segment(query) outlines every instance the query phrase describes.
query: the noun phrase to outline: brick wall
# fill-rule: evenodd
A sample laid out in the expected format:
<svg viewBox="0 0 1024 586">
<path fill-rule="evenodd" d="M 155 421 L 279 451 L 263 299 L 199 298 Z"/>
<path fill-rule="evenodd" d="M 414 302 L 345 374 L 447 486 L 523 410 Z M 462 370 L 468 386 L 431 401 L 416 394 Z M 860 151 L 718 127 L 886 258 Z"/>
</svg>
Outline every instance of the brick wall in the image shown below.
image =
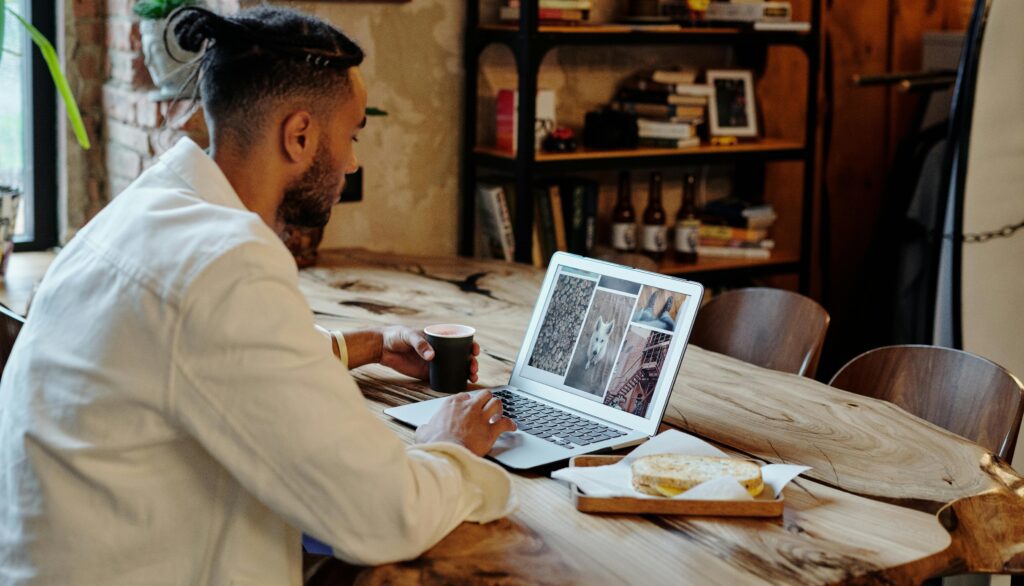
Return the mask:
<svg viewBox="0 0 1024 586">
<path fill-rule="evenodd" d="M 66 238 L 66 229 L 81 226 L 85 220 L 101 208 L 105 200 L 106 178 L 105 154 L 102 145 L 103 136 L 102 89 L 105 78 L 105 20 L 106 8 L 102 0 L 65 0 L 59 19 L 66 34 L 58 41 L 64 61 L 63 65 L 70 85 L 77 99 L 90 140 L 96 146 L 88 151 L 80 150 L 63 114 L 59 119 L 64 131 L 60 149 L 59 181 L 62 202 L 61 239 Z"/>
<path fill-rule="evenodd" d="M 106 75 L 102 90 L 103 135 L 107 177 L 104 194 L 108 199 L 116 196 L 162 153 L 172 146 L 182 136 L 188 135 L 204 147 L 208 144 L 208 136 L 201 111 L 196 104 L 186 100 L 177 102 L 152 100 L 149 95 L 155 88 L 144 63 L 138 17 L 132 14 L 132 0 L 106 0 L 105 38 L 106 44 Z M 214 9 L 223 12 L 238 11 L 238 0 L 207 3 Z"/>
<path fill-rule="evenodd" d="M 139 20 L 132 12 L 133 0 L 64 0 L 62 14 L 64 35 L 60 42 L 66 72 L 81 109 L 94 148 L 86 152 L 78 148 L 69 129 L 65 128 L 60 155 L 62 204 L 61 239 L 65 241 L 182 136 L 188 135 L 205 147 L 209 141 L 201 110 L 192 101 L 156 102 L 148 96 L 155 89 L 144 62 Z M 233 13 L 254 0 L 213 0 L 204 4 L 222 13 Z"/>
</svg>

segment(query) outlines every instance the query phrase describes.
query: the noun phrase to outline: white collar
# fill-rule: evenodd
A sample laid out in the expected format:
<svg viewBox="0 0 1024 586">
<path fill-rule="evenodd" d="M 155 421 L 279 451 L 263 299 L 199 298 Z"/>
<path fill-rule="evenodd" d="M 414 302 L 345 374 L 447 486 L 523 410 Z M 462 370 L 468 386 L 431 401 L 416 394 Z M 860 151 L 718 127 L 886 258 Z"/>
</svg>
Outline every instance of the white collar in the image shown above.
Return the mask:
<svg viewBox="0 0 1024 586">
<path fill-rule="evenodd" d="M 193 189 L 200 198 L 214 204 L 249 211 L 240 198 L 216 162 L 190 138 L 184 137 L 160 157 L 160 161 L 173 171 Z"/>
</svg>

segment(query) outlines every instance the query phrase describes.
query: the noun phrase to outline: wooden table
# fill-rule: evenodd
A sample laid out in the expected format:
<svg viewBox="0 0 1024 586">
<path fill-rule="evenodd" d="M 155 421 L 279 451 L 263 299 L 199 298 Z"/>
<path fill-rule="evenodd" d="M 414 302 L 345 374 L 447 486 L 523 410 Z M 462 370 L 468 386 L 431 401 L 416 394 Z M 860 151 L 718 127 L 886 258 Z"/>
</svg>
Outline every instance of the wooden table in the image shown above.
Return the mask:
<svg viewBox="0 0 1024 586">
<path fill-rule="evenodd" d="M 691 346 L 687 351 L 666 416 L 665 423 L 767 462 L 802 463 L 815 468 L 786 488 L 787 509 L 781 519 L 758 520 L 583 514 L 571 507 L 567 487 L 541 473 L 513 475 L 521 508 L 510 517 L 487 525 L 465 523 L 416 561 L 370 568 L 346 567 L 345 579 L 373 584 L 394 582 L 563 584 L 567 583 L 740 584 L 917 583 L 928 576 L 969 572 L 1024 573 L 1024 479 L 986 450 L 885 403 L 834 389 L 804 378 L 763 369 Z M 392 256 L 349 250 L 322 252 L 320 266 L 301 272 L 300 284 L 323 326 L 346 328 L 400 323 L 418 327 L 447 320 L 476 325 L 481 346 L 480 379 L 485 386 L 506 383 L 544 274 L 520 264 Z M 385 407 L 437 396 L 424 385 L 376 365 L 355 371 L 371 408 L 409 442 L 413 432 L 380 413 Z M 21 312 L 34 283 L 43 273 L 53 255 L 15 256 L 0 300 Z"/>
<path fill-rule="evenodd" d="M 13 254 L 9 260 L 6 274 L 0 281 L 0 302 L 21 315 L 25 314 L 35 286 L 41 279 L 55 256 L 55 252 L 45 251 L 43 252 L 21 252 Z"/>
<path fill-rule="evenodd" d="M 539 473 L 513 475 L 521 507 L 509 518 L 483 526 L 465 523 L 416 561 L 371 568 L 349 568 L 348 578 L 367 582 L 588 583 L 637 583 L 657 585 L 687 583 L 916 583 L 928 576 L 966 572 L 1024 572 L 1024 480 L 1007 465 L 979 447 L 888 404 L 828 387 L 812 380 L 763 369 L 691 346 L 687 351 L 666 416 L 666 423 L 764 461 L 803 463 L 815 468 L 786 489 L 787 509 L 782 519 L 757 520 L 581 514 L 571 506 L 567 487 Z M 320 265 L 301 273 L 301 285 L 323 325 L 341 328 L 399 323 L 419 327 L 432 323 L 454 321 L 476 326 L 481 347 L 480 380 L 485 386 L 506 383 L 544 274 L 519 264 L 392 256 L 348 250 L 322 252 Z M 376 365 L 355 371 L 372 410 L 436 396 L 426 386 Z M 381 415 L 399 435 L 411 441 L 411 430 Z"/>
</svg>

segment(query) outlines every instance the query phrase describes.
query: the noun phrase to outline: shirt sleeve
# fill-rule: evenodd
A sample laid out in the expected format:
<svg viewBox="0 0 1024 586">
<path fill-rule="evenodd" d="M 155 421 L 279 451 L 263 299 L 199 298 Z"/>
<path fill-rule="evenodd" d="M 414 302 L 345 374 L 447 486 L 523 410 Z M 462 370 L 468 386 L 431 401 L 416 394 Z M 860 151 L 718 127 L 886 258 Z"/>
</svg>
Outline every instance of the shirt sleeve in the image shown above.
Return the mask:
<svg viewBox="0 0 1024 586">
<path fill-rule="evenodd" d="M 253 495 L 297 527 L 331 546 L 336 557 L 356 564 L 378 564 L 414 558 L 439 541 L 462 521 L 488 522 L 507 515 L 516 506 L 507 472 L 456 444 L 440 443 L 408 447 L 371 412 L 349 372 L 324 346 L 322 337 L 314 331 L 312 314 L 295 281 L 294 266 L 288 270 L 267 246 L 246 245 L 222 257 L 195 279 L 184 300 L 176 339 L 170 410 L 185 428 Z"/>
</svg>

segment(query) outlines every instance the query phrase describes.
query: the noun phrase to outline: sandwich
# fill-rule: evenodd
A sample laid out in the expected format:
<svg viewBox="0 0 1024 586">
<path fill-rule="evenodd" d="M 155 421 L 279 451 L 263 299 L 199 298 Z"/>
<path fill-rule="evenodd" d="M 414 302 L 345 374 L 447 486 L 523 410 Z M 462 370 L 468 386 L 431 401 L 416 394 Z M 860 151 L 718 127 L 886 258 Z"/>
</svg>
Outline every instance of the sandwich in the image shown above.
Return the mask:
<svg viewBox="0 0 1024 586">
<path fill-rule="evenodd" d="M 755 462 L 729 458 L 692 456 L 677 454 L 658 454 L 640 457 L 631 463 L 632 479 L 633 488 L 642 493 L 657 496 L 674 497 L 706 481 L 725 476 L 733 477 L 754 497 L 758 496 L 764 488 L 760 468 Z"/>
</svg>

